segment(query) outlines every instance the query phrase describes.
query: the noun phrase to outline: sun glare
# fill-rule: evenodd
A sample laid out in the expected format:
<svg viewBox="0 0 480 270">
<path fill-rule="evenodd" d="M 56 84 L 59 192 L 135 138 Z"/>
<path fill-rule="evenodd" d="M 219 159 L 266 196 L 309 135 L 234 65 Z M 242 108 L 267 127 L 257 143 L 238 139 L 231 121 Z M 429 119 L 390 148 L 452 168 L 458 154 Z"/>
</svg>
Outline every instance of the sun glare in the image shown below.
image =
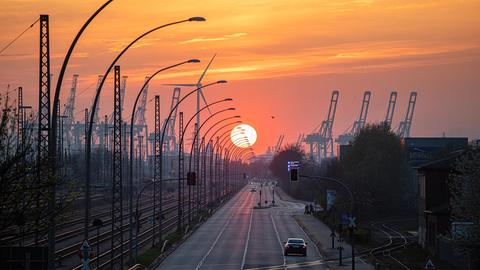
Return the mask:
<svg viewBox="0 0 480 270">
<path fill-rule="evenodd" d="M 240 124 L 233 128 L 230 134 L 231 138 L 231 141 L 237 146 L 242 148 L 246 148 L 254 145 L 256 141 L 257 137 L 257 133 L 253 127 L 247 124 Z"/>
</svg>

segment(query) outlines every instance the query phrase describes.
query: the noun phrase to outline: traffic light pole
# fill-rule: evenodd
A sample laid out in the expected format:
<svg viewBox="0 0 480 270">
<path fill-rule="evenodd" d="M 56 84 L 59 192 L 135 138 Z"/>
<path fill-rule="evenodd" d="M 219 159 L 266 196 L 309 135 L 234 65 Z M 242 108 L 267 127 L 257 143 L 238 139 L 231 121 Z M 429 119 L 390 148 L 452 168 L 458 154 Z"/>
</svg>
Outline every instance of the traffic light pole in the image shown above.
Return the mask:
<svg viewBox="0 0 480 270">
<path fill-rule="evenodd" d="M 350 220 L 352 224 L 349 224 L 349 231 L 351 243 L 352 265 L 352 270 L 355 270 L 355 255 L 354 244 L 354 240 L 355 234 L 354 236 L 355 219 L 353 215 L 355 202 L 354 203 L 354 198 L 353 194 L 349 188 L 342 182 L 337 179 L 329 177 L 317 176 L 300 175 L 300 177 L 312 179 L 331 181 L 343 187 L 347 192 L 349 194 L 351 203 L 350 208 Z"/>
</svg>

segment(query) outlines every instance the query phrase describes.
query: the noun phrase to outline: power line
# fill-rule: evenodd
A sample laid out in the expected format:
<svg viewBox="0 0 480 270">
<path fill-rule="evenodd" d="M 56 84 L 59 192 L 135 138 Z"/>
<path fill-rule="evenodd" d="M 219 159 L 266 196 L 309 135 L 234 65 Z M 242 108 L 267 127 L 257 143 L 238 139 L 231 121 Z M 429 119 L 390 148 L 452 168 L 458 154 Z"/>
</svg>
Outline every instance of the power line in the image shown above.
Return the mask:
<svg viewBox="0 0 480 270">
<path fill-rule="evenodd" d="M 15 38 L 0 50 L 0 55 L 11 45 L 18 39 L 26 32 L 36 24 L 40 19 L 38 19 L 35 21 L 21 33 Z"/>
</svg>

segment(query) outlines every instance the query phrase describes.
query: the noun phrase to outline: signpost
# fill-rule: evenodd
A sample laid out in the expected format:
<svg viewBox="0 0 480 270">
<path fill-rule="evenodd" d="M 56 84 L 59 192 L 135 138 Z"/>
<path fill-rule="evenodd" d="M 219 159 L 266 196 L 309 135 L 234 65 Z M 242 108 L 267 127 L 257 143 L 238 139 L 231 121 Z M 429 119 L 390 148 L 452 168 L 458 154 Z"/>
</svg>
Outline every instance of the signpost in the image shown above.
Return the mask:
<svg viewBox="0 0 480 270">
<path fill-rule="evenodd" d="M 355 228 L 356 226 L 356 218 L 354 216 L 350 216 L 349 218 L 348 216 L 348 227 L 351 228 Z"/>
<path fill-rule="evenodd" d="M 288 161 L 287 164 L 288 171 L 289 173 L 290 181 L 298 181 L 299 174 L 300 162 L 298 161 Z"/>
<path fill-rule="evenodd" d="M 336 195 L 336 190 L 332 189 L 328 189 L 326 190 L 327 196 L 327 202 L 326 207 L 327 211 L 330 210 L 335 203 Z"/>
<path fill-rule="evenodd" d="M 431 260 L 432 259 L 428 259 L 424 267 L 424 270 L 434 270 L 438 269 L 436 267 Z"/>
<path fill-rule="evenodd" d="M 91 248 L 87 240 L 84 240 L 84 241 L 80 249 L 82 256 L 82 268 L 83 270 L 87 270 L 91 269 L 89 267 L 90 258 L 89 260 L 89 254 L 91 250 Z"/>
</svg>

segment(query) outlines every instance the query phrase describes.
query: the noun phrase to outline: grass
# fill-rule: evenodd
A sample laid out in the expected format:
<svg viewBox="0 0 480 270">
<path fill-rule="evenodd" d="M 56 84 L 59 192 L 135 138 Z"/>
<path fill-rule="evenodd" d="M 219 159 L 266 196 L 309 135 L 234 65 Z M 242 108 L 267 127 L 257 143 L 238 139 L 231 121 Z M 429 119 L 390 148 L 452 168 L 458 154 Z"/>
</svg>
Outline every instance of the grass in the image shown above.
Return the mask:
<svg viewBox="0 0 480 270">
<path fill-rule="evenodd" d="M 146 266 L 150 265 L 161 253 L 161 247 L 154 247 L 149 249 L 140 255 L 137 260 L 138 263 Z"/>
<path fill-rule="evenodd" d="M 162 246 L 158 246 L 160 247 L 154 247 L 149 249 L 141 254 L 137 259 L 138 263 L 143 265 L 148 266 L 158 257 L 162 254 L 161 253 Z M 170 247 L 174 244 L 182 239 L 182 235 L 180 233 L 176 232 L 172 232 L 165 237 L 165 240 L 168 240 L 166 247 L 167 250 Z M 163 246 L 163 241 L 162 244 Z"/>
</svg>

